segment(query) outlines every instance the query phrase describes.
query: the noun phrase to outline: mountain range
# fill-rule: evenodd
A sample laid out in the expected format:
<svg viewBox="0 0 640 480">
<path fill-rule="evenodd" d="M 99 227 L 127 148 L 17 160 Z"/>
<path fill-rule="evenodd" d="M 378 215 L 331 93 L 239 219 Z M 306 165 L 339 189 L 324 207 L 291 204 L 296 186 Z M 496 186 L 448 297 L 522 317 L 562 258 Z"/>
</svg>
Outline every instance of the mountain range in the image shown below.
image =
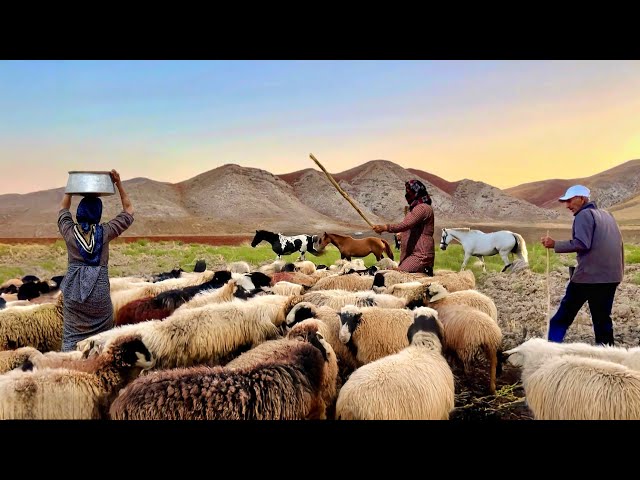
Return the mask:
<svg viewBox="0 0 640 480">
<path fill-rule="evenodd" d="M 311 168 L 279 175 L 260 169 L 227 164 L 178 183 L 159 182 L 148 178 L 134 178 L 123 182 L 135 208 L 135 222 L 125 235 L 250 235 L 258 228 L 287 234 L 320 232 L 327 230 L 350 232 L 368 229 L 367 224 L 338 192 L 321 171 Z M 635 159 L 590 177 L 570 179 L 552 179 L 524 184 L 502 190 L 485 183 L 468 179 L 451 182 L 423 170 L 405 168 L 389 160 L 373 160 L 351 169 L 332 175 L 372 223 L 398 222 L 403 218 L 404 196 L 404 182 L 415 177 L 424 182 L 432 198 L 437 223 L 479 224 L 571 224 L 571 213 L 557 200 L 571 184 L 580 183 L 589 187 L 598 206 L 610 210 L 622 225 L 640 225 L 640 159 Z M 56 219 L 64 187 L 25 194 L 0 194 L 0 237 L 58 237 Z M 104 198 L 103 222 L 122 209 L 118 194 Z M 78 201 L 74 198 L 72 205 L 73 212 Z"/>
</svg>

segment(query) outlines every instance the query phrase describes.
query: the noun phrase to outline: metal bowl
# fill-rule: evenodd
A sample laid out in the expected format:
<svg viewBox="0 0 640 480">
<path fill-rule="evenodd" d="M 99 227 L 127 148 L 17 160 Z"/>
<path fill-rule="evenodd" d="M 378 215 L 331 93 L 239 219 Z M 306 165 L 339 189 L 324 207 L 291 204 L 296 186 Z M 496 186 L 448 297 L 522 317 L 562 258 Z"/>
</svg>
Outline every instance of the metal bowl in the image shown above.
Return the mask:
<svg viewBox="0 0 640 480">
<path fill-rule="evenodd" d="M 69 171 L 69 176 L 65 191 L 66 194 L 89 196 L 107 196 L 115 194 L 115 187 L 109 171 Z"/>
</svg>

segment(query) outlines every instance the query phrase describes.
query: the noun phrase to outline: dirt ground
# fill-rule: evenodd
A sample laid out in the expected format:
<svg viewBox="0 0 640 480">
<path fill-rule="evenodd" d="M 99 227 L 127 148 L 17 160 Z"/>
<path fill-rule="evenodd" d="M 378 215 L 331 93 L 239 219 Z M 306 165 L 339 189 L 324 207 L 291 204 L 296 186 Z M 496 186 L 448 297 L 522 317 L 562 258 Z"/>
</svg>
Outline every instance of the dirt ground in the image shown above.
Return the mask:
<svg viewBox="0 0 640 480">
<path fill-rule="evenodd" d="M 546 337 L 547 319 L 554 314 L 565 291 L 568 280 L 568 271 L 550 272 L 549 279 L 550 310 L 548 312 L 547 276 L 526 270 L 511 273 L 486 273 L 477 276 L 477 290 L 491 297 L 498 308 L 498 321 L 503 334 L 503 351 L 512 348 L 533 337 Z M 504 365 L 503 372 L 497 379 L 496 396 L 488 395 L 488 362 L 481 357 L 467 375 L 458 370 L 453 370 L 456 377 L 456 407 L 451 416 L 455 420 L 530 420 L 532 416 L 524 401 L 524 393 L 520 380 L 520 369 Z M 640 314 L 640 286 L 630 281 L 640 270 L 640 265 L 635 264 L 625 267 L 625 278 L 617 290 L 612 313 L 616 346 L 635 347 L 640 344 L 640 330 L 637 325 Z M 594 335 L 588 307 L 586 303 L 567 332 L 565 341 L 594 344 Z"/>
</svg>

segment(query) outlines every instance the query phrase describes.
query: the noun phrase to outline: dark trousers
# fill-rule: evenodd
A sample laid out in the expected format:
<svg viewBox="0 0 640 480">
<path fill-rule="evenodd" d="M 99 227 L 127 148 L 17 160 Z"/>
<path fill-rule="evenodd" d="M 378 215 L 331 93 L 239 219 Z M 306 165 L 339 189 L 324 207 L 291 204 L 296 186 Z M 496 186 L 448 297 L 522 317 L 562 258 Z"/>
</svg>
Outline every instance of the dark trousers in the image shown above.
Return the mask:
<svg viewBox="0 0 640 480">
<path fill-rule="evenodd" d="M 556 313 L 550 320 L 548 340 L 558 343 L 562 342 L 567 330 L 574 320 L 578 312 L 584 304 L 588 302 L 594 330 L 596 344 L 614 345 L 613 328 L 611 314 L 615 293 L 618 283 L 608 283 L 590 284 L 569 282 L 565 295 Z"/>
</svg>

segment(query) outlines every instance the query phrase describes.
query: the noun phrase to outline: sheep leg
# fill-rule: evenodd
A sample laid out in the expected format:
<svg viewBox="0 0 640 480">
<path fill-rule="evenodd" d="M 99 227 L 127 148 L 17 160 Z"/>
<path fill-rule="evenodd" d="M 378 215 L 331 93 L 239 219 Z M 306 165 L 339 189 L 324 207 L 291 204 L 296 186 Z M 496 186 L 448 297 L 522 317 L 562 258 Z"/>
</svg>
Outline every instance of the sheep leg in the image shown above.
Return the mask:
<svg viewBox="0 0 640 480">
<path fill-rule="evenodd" d="M 489 347 L 485 345 L 484 352 L 486 357 L 489 361 L 490 365 L 490 378 L 489 393 L 495 396 L 496 386 L 496 382 L 497 358 L 497 352 Z"/>
</svg>

